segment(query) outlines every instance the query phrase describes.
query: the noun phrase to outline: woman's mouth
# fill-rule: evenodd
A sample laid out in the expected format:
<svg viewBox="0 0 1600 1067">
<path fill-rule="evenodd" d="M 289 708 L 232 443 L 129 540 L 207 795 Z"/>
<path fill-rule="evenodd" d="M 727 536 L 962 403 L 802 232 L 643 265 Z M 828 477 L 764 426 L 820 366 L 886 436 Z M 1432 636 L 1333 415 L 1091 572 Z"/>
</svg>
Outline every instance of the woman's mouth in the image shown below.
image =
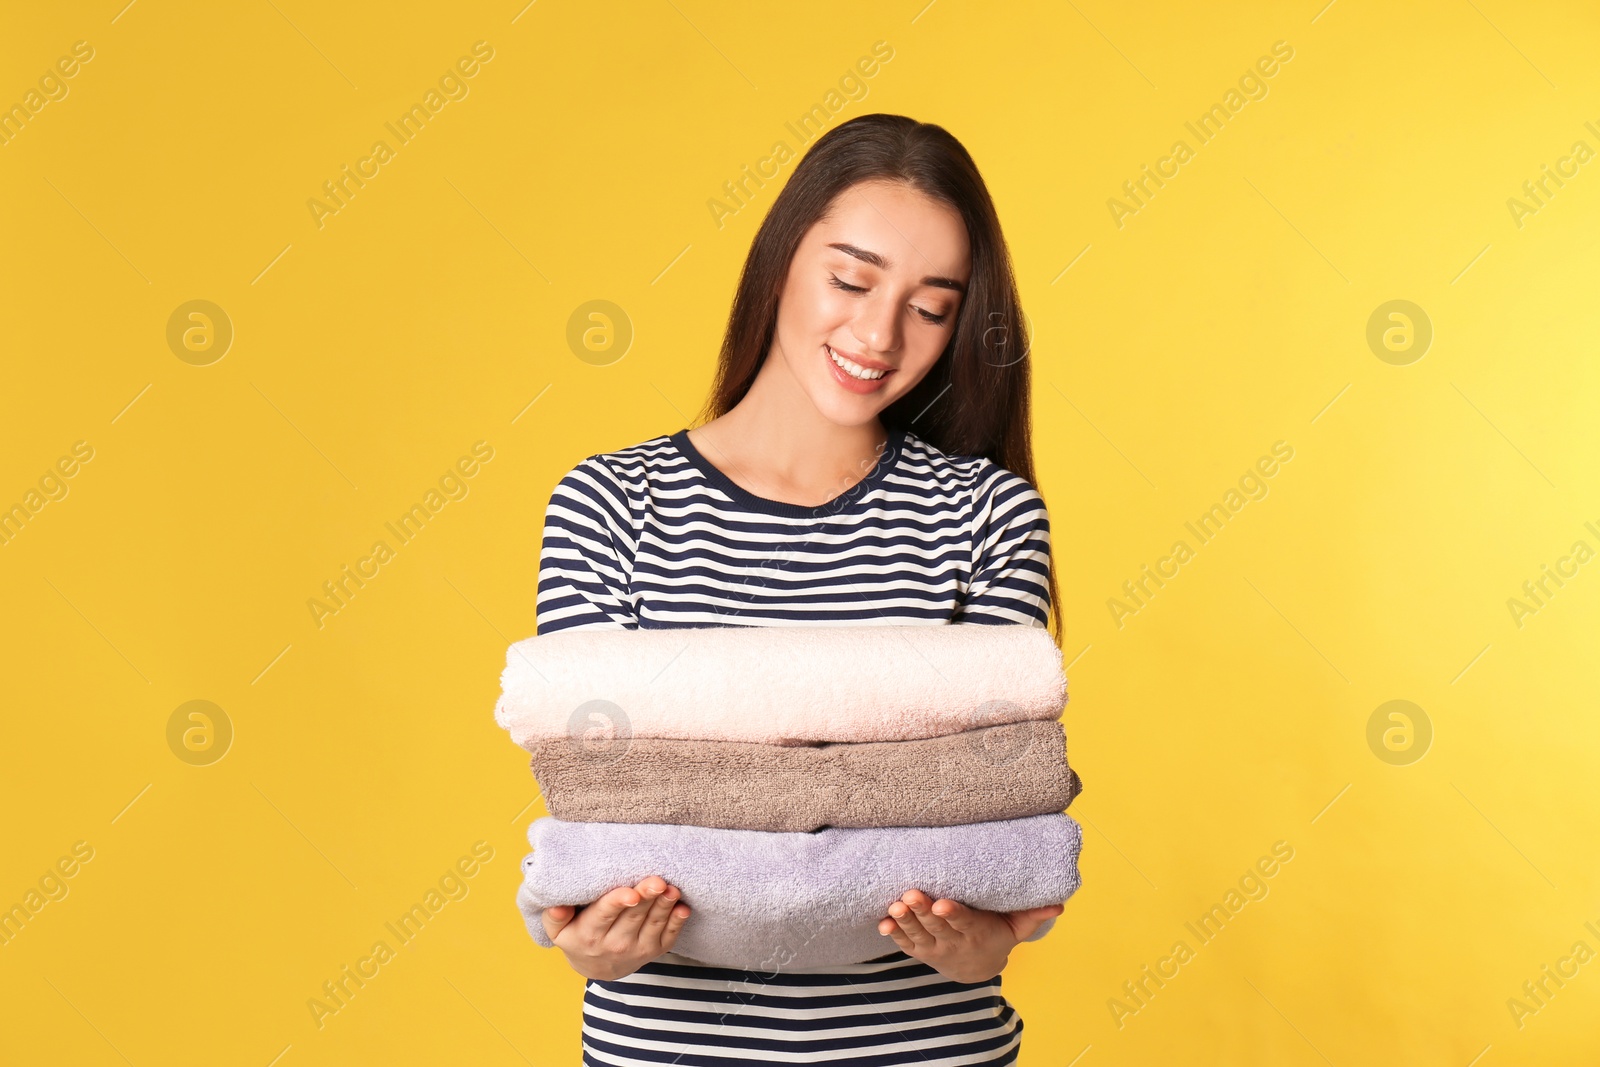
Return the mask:
<svg viewBox="0 0 1600 1067">
<path fill-rule="evenodd" d="M 824 352 L 834 380 L 847 390 L 859 394 L 876 392 L 895 371 L 891 369 L 887 370 L 866 368 L 837 353 L 829 346 L 824 344 Z"/>
</svg>

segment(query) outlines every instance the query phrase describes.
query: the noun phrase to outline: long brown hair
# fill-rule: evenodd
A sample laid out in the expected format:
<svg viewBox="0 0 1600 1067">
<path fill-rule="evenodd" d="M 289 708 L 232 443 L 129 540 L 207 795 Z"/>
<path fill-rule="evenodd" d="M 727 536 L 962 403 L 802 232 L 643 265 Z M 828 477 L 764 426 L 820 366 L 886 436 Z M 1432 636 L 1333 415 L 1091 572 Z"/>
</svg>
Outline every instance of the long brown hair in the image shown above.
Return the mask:
<svg viewBox="0 0 1600 1067">
<path fill-rule="evenodd" d="M 957 211 L 965 223 L 971 250 L 971 275 L 947 348 L 921 381 L 879 415 L 885 429 L 908 429 L 950 456 L 982 456 L 1027 480 L 1037 490 L 1031 442 L 1029 337 L 1007 249 L 993 202 L 976 166 L 965 148 L 944 128 L 904 116 L 878 113 L 856 117 L 826 132 L 804 155 L 761 223 L 744 264 L 728 320 L 713 388 L 697 421 L 702 424 L 728 412 L 745 396 L 772 345 L 780 298 L 793 256 L 804 236 L 846 188 L 866 180 L 897 181 Z M 1052 631 L 1059 645 L 1062 624 L 1053 551 L 1049 579 Z"/>
</svg>

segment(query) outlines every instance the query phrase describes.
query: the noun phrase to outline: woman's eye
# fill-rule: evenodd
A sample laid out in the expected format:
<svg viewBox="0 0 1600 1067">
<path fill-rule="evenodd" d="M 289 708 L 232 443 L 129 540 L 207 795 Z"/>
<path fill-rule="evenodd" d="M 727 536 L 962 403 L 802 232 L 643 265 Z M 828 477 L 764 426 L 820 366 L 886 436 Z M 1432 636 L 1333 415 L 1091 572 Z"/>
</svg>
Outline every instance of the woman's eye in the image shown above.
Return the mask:
<svg viewBox="0 0 1600 1067">
<path fill-rule="evenodd" d="M 948 317 L 948 313 L 936 315 L 922 308 L 914 308 L 923 319 L 931 325 L 939 325 L 944 323 Z M 852 285 L 844 282 L 834 275 L 830 275 L 830 284 L 839 289 L 847 292 L 856 293 L 865 292 L 866 288 Z"/>
</svg>

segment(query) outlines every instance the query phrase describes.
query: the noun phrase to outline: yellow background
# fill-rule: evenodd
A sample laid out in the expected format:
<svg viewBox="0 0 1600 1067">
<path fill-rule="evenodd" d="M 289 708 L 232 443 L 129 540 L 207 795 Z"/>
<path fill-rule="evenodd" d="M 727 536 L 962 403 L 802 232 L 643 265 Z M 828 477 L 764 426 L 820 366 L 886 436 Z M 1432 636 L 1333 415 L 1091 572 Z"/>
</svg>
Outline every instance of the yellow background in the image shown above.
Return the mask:
<svg viewBox="0 0 1600 1067">
<path fill-rule="evenodd" d="M 1034 328 L 1036 446 L 1065 602 L 1069 754 L 1083 776 L 1084 886 L 1046 941 L 1016 950 L 1004 986 L 1026 1021 L 1022 1064 L 1576 1064 L 1600 1057 L 1600 962 L 1590 961 L 1519 1028 L 1506 1002 L 1581 941 L 1598 951 L 1595 665 L 1600 564 L 1589 562 L 1519 627 L 1506 603 L 1581 540 L 1600 549 L 1600 382 L 1594 368 L 1600 163 L 1592 161 L 1519 227 L 1506 202 L 1581 141 L 1600 149 L 1600 14 L 1584 3 L 1108 4 L 759 5 L 722 3 L 368 5 L 108 2 L 18 7 L 0 38 L 0 103 L 18 102 L 79 39 L 95 54 L 0 152 L 5 383 L 0 420 L 0 506 L 20 502 L 80 439 L 94 455 L 0 552 L 6 633 L 3 905 L 19 901 L 80 840 L 94 853 L 0 953 L 0 1061 L 99 1064 L 576 1063 L 582 979 L 528 937 L 512 900 L 538 795 L 526 761 L 491 718 L 506 644 L 532 633 L 540 519 L 554 481 L 582 457 L 689 425 L 705 394 L 737 274 L 775 182 L 718 227 L 707 203 L 780 140 L 881 39 L 894 53 L 830 121 L 883 110 L 943 124 L 969 147 L 996 197 Z M 494 458 L 336 614 L 317 623 L 307 605 L 481 439 Z M 494 858 L 336 1014 L 317 1024 L 307 1005 L 480 840 Z M 320 228 L 306 205 L 482 39 L 494 58 Z M 1392 298 L 1415 302 L 1435 329 L 1423 359 L 1391 366 L 1366 345 L 1368 316 Z M 196 367 L 167 346 L 168 317 L 196 298 L 222 307 L 235 332 L 224 358 Z M 168 748 L 168 719 L 191 699 L 219 705 L 235 733 L 221 761 L 193 767 Z M 1368 718 L 1396 698 L 1422 708 L 1434 737 L 1421 760 L 1394 766 L 1367 745 Z M 622 359 L 580 360 L 566 340 L 569 315 L 596 298 L 622 307 L 635 333 Z M 1209 145 L 1185 130 L 1281 39 L 1295 53 Z M 1210 945 L 1185 931 L 1280 840 L 1295 852 Z M 1185 531 L 1280 440 L 1294 453 L 1208 545 Z M 1196 155 L 1120 229 L 1106 203 L 1182 137 Z M 1196 553 L 1137 614 L 1117 624 L 1108 603 L 1182 538 Z M 1107 1003 L 1183 939 L 1195 958 L 1120 1026 Z"/>
</svg>

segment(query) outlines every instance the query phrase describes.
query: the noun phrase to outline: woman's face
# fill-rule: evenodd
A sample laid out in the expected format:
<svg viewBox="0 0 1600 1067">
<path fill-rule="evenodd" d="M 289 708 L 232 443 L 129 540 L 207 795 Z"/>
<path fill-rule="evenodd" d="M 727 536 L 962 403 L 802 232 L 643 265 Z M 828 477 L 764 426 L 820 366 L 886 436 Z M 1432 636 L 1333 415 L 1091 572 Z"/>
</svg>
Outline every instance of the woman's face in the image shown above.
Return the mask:
<svg viewBox="0 0 1600 1067">
<path fill-rule="evenodd" d="M 823 417 L 837 424 L 854 426 L 874 421 L 882 410 L 912 389 L 932 368 L 948 344 L 970 274 L 970 247 L 965 226 L 957 212 L 898 182 L 870 181 L 850 186 L 836 199 L 831 214 L 814 225 L 802 240 L 792 260 L 779 306 L 772 357 L 778 357 Z"/>
</svg>

